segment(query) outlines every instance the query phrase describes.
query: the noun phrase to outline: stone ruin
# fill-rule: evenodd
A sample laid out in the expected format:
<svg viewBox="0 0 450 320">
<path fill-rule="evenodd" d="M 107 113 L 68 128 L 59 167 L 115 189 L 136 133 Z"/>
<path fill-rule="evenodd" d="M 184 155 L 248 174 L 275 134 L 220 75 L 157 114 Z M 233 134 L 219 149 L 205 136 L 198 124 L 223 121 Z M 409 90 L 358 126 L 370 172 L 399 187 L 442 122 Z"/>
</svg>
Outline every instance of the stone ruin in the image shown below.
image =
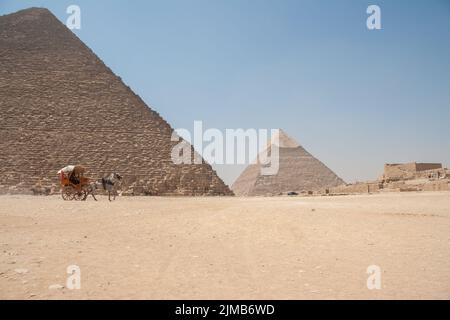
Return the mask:
<svg viewBox="0 0 450 320">
<path fill-rule="evenodd" d="M 415 163 L 397 164 L 385 164 L 384 169 L 384 173 L 380 180 L 382 180 L 387 183 L 397 181 L 417 179 L 427 178 L 432 179 L 438 179 L 446 176 L 446 169 L 442 167 L 442 163 Z"/>
<path fill-rule="evenodd" d="M 393 164 L 385 164 L 383 175 L 376 181 L 342 185 L 328 190 L 333 194 L 365 193 L 388 192 L 426 191 L 450 191 L 450 170 L 443 167 L 441 163 L 415 163 Z"/>
<path fill-rule="evenodd" d="M 124 177 L 121 190 L 130 195 L 233 195 L 230 190 L 207 163 L 175 165 L 171 159 L 171 148 L 179 142 L 170 141 L 173 129 L 159 114 L 150 108 L 83 43 L 47 9 L 31 8 L 0 17 L 0 187 L 1 193 L 27 193 L 46 194 L 59 192 L 58 169 L 70 164 L 80 164 L 87 168 L 89 177 L 99 178 L 112 172 L 118 172 Z"/>
</svg>

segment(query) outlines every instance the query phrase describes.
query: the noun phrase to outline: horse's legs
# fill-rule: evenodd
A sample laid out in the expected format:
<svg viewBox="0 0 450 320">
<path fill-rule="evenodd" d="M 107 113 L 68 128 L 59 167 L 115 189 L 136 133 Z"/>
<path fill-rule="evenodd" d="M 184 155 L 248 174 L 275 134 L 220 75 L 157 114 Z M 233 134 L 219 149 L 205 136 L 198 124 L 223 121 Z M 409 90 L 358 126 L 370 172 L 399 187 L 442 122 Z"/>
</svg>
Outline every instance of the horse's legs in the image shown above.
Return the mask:
<svg viewBox="0 0 450 320">
<path fill-rule="evenodd" d="M 111 193 L 112 192 L 108 191 L 108 200 L 111 201 L 110 197 Z"/>
</svg>

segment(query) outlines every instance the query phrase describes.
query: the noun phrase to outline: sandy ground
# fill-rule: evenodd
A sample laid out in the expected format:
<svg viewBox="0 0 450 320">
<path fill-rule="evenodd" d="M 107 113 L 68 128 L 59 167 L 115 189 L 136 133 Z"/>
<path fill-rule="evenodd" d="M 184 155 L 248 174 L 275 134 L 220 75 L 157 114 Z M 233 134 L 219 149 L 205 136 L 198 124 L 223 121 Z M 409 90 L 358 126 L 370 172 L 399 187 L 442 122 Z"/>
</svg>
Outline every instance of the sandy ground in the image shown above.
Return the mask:
<svg viewBox="0 0 450 320">
<path fill-rule="evenodd" d="M 60 197 L 0 196 L 0 298 L 5 299 L 251 299 L 409 299 L 450 299 L 450 193 L 405 193 L 373 195 L 299 198 L 239 198 L 235 197 L 199 198 L 122 197 L 111 204 L 102 196 L 97 203 L 90 199 L 85 202 L 64 202 Z M 67 269 L 68 265 L 78 265 L 81 271 L 81 290 L 66 289 Z M 366 269 L 371 265 L 378 265 L 381 269 L 381 290 L 368 290 Z"/>
</svg>

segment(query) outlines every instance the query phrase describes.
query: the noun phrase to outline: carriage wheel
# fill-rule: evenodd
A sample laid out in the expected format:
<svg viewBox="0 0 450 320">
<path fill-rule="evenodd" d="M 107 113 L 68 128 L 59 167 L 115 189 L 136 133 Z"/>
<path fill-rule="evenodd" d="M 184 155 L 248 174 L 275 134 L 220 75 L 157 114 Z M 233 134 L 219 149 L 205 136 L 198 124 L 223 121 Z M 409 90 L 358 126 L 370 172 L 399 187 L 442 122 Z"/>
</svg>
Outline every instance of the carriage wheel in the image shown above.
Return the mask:
<svg viewBox="0 0 450 320">
<path fill-rule="evenodd" d="M 76 191 L 74 194 L 74 200 L 78 201 L 83 200 L 85 200 L 87 197 L 86 191 L 84 190 L 80 190 L 82 191 Z"/>
<path fill-rule="evenodd" d="M 69 186 L 64 186 L 61 192 L 62 198 L 67 201 L 68 200 L 72 200 L 74 199 L 75 191 L 73 187 Z"/>
</svg>

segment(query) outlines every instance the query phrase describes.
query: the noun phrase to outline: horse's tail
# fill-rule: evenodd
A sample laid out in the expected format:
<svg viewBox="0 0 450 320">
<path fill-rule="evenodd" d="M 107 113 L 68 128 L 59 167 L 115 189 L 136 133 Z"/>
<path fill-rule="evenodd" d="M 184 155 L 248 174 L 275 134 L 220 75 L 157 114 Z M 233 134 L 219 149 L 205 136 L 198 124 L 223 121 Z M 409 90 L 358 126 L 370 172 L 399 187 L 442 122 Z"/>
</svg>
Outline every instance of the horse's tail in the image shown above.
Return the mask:
<svg viewBox="0 0 450 320">
<path fill-rule="evenodd" d="M 102 183 L 103 189 L 106 190 L 106 179 L 104 178 L 101 179 Z"/>
</svg>

